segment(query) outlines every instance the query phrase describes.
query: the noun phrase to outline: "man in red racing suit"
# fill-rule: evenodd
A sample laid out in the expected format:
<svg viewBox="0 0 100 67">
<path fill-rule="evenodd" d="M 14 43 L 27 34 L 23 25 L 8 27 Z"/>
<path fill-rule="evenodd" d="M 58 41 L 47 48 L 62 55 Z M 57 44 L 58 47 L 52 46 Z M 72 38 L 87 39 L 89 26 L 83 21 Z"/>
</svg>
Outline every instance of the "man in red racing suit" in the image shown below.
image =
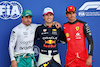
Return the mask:
<svg viewBox="0 0 100 67">
<path fill-rule="evenodd" d="M 76 19 L 76 11 L 74 6 L 69 6 L 68 8 L 67 6 L 66 12 L 66 16 L 68 19 L 69 20 L 68 23 L 64 24 L 63 27 L 64 32 L 66 36 L 67 45 L 67 49 L 66 62 L 65 66 L 68 67 L 91 67 L 92 65 L 91 66 L 92 62 L 92 58 L 93 46 L 93 42 L 91 32 L 89 28 L 87 23 Z M 89 45 L 88 43 L 89 47 L 89 55 L 86 48 L 86 42 L 85 38 L 86 36 L 88 41 Z"/>
</svg>

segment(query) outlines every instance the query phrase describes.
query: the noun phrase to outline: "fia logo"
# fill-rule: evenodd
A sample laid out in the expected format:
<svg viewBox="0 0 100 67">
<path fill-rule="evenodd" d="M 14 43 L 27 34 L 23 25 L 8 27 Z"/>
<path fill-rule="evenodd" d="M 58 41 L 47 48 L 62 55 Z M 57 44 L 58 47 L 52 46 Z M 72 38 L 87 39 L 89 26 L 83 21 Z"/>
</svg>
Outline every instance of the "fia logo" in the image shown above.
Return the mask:
<svg viewBox="0 0 100 67">
<path fill-rule="evenodd" d="M 23 9 L 21 5 L 19 5 L 21 4 L 15 1 L 9 1 L 11 2 L 6 1 L 2 1 L 1 3 L 0 1 L 0 18 L 3 19 L 7 20 L 8 19 L 18 19 L 21 15 L 23 11 Z"/>
</svg>

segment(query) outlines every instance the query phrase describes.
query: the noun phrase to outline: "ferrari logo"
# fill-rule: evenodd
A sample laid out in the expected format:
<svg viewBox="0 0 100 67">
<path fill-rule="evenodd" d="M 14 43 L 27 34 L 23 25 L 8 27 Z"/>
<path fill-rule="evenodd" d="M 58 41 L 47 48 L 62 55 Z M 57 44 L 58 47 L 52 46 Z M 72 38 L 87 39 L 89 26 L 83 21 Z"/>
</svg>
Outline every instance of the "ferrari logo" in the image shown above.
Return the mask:
<svg viewBox="0 0 100 67">
<path fill-rule="evenodd" d="M 69 8 L 72 9 L 72 7 Z"/>
<path fill-rule="evenodd" d="M 76 26 L 76 30 L 78 31 L 79 30 L 79 26 Z"/>
</svg>

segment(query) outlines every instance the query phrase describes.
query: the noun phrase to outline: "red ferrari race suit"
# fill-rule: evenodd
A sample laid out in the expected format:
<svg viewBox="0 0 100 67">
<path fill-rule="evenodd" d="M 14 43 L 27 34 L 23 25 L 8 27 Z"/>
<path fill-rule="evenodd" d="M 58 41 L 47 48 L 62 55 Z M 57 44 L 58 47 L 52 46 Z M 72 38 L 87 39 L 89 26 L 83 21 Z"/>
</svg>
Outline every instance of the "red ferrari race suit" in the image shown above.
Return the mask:
<svg viewBox="0 0 100 67">
<path fill-rule="evenodd" d="M 66 66 L 71 67 L 92 67 L 90 66 L 86 66 L 86 60 L 88 56 L 88 55 L 92 55 L 93 51 L 93 42 L 91 32 L 89 28 L 87 23 L 79 20 L 74 21 L 76 22 L 71 23 L 69 22 L 63 25 L 63 29 L 66 36 L 67 45 L 67 49 L 66 62 Z M 88 54 L 86 46 L 86 42 L 85 37 L 87 38 L 88 42 L 89 50 L 89 54 Z"/>
</svg>

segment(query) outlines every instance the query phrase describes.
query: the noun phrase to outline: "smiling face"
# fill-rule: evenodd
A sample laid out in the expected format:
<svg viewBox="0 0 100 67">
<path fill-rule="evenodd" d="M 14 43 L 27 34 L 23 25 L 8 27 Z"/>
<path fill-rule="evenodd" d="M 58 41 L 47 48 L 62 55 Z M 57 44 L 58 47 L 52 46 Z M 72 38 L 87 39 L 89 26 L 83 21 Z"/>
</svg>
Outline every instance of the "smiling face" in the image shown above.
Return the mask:
<svg viewBox="0 0 100 67">
<path fill-rule="evenodd" d="M 72 12 L 70 12 L 66 14 L 67 19 L 68 17 L 69 22 L 73 22 L 76 21 L 76 11 Z"/>
<path fill-rule="evenodd" d="M 22 23 L 27 26 L 29 26 L 31 24 L 32 20 L 32 16 L 25 16 L 27 17 L 23 16 L 22 19 Z"/>
<path fill-rule="evenodd" d="M 49 13 L 45 15 L 44 14 L 43 19 L 46 21 L 44 22 L 48 24 L 53 23 L 53 21 L 54 15 L 51 13 Z"/>
</svg>

